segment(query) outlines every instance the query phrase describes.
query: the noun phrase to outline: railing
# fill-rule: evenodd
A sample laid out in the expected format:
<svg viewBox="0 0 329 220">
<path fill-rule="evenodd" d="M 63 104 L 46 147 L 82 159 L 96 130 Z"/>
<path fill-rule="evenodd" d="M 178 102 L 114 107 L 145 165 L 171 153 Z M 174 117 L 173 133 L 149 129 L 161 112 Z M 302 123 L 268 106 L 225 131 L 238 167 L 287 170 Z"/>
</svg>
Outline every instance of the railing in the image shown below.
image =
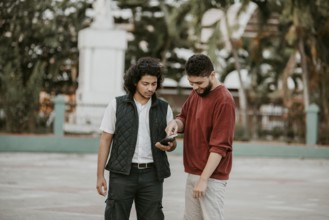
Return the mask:
<svg viewBox="0 0 329 220">
<path fill-rule="evenodd" d="M 286 109 L 280 106 L 265 105 L 259 110 L 249 110 L 248 115 L 249 127 L 248 131 L 251 139 L 256 140 L 282 140 L 288 142 L 297 142 L 309 144 L 316 144 L 318 140 L 318 126 L 319 128 L 318 115 L 319 109 L 314 103 L 307 108 L 306 112 L 299 112 L 300 117 L 298 119 L 289 117 Z M 240 140 L 244 140 L 245 136 L 244 131 L 240 124 L 240 113 L 238 109 L 236 113 L 237 116 L 236 139 Z"/>
<path fill-rule="evenodd" d="M 268 137 L 272 138 L 289 137 L 291 131 L 295 132 L 295 137 L 298 136 L 307 144 L 313 145 L 317 143 L 319 134 L 318 133 L 318 128 L 319 124 L 318 119 L 318 115 L 319 109 L 316 105 L 312 104 L 305 112 L 301 112 L 302 118 L 300 123 L 293 120 L 287 122 L 287 111 L 282 108 L 269 108 L 265 111 L 249 111 L 249 118 L 250 130 L 253 134 L 252 138 L 257 140 Z M 64 126 L 73 122 L 69 119 L 76 117 L 76 111 L 78 107 L 76 104 L 67 103 L 63 95 L 57 95 L 53 101 L 54 108 L 52 112 L 45 115 L 42 119 L 44 128 L 40 129 L 44 132 L 52 132 L 57 136 L 63 136 L 67 131 Z M 99 105 L 85 105 L 86 108 L 100 109 L 103 113 L 107 105 Z M 0 110 L 0 126 L 3 131 L 5 122 L 4 112 Z M 236 131 L 240 129 L 239 126 L 239 113 L 237 109 L 237 122 Z M 96 119 L 90 118 L 91 121 L 98 123 Z M 95 115 L 93 111 L 90 115 Z M 301 133 L 296 134 L 296 130 Z M 82 104 L 80 107 L 85 107 Z"/>
</svg>

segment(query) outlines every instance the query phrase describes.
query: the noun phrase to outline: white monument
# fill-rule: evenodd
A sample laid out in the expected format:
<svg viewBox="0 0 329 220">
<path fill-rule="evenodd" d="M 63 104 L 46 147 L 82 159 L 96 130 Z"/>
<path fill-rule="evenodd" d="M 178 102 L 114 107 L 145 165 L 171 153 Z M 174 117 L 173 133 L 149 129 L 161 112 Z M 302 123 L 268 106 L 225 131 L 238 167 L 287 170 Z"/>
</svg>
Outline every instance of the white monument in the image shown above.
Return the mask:
<svg viewBox="0 0 329 220">
<path fill-rule="evenodd" d="M 97 0 L 94 5 L 95 13 L 95 19 L 91 26 L 79 32 L 78 45 L 80 53 L 79 62 L 79 83 L 76 95 L 76 102 L 75 123 L 65 124 L 64 128 L 67 132 L 84 133 L 93 133 L 98 132 L 102 116 L 106 107 L 110 100 L 116 96 L 124 94 L 123 85 L 124 62 L 125 52 L 127 46 L 126 31 L 114 28 L 113 19 L 111 15 L 110 0 Z"/>
</svg>

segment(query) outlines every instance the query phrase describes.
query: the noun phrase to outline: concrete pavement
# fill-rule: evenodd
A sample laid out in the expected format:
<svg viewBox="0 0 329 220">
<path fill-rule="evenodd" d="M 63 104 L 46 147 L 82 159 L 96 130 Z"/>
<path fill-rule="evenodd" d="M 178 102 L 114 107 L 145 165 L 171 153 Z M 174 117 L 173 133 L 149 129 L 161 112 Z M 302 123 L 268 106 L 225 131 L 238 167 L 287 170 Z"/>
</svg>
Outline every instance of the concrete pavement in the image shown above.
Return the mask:
<svg viewBox="0 0 329 220">
<path fill-rule="evenodd" d="M 97 154 L 14 153 L 0 153 L 0 220 L 103 220 L 104 205 L 105 198 L 98 195 L 95 188 Z M 256 220 L 260 219 L 275 220 L 280 219 L 297 220 L 325 220 L 329 219 L 329 160 L 319 159 L 292 159 L 241 157 L 235 157 L 233 171 L 227 188 L 225 210 L 226 220 Z M 163 203 L 166 220 L 178 220 L 182 219 L 184 207 L 184 187 L 186 175 L 183 171 L 182 158 L 176 155 L 169 154 L 173 176 L 165 180 L 164 187 L 164 198 Z M 133 209 L 131 219 L 136 220 Z"/>
</svg>

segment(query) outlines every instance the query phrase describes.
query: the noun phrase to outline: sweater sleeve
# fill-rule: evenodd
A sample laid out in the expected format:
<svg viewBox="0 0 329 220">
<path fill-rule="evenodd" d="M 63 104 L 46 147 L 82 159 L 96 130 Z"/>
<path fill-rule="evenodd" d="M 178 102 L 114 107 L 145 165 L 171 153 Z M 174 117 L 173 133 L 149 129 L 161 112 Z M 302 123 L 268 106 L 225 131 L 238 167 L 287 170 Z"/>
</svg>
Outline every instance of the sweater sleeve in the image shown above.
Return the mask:
<svg viewBox="0 0 329 220">
<path fill-rule="evenodd" d="M 235 122 L 235 108 L 234 103 L 228 102 L 226 102 L 221 104 L 220 105 L 217 109 L 216 107 L 213 117 L 214 117 L 213 123 L 213 129 L 210 138 L 210 143 L 209 141 L 210 147 L 210 152 L 214 152 L 220 154 L 224 157 L 226 156 L 226 153 L 232 151 L 232 145 L 234 136 Z"/>
<path fill-rule="evenodd" d="M 190 98 L 191 100 L 191 94 L 186 101 L 184 103 L 182 107 L 182 108 L 181 112 L 175 117 L 178 119 L 183 123 L 185 129 L 185 124 L 188 110 L 189 106 Z M 184 131 L 183 129 L 182 134 Z"/>
</svg>

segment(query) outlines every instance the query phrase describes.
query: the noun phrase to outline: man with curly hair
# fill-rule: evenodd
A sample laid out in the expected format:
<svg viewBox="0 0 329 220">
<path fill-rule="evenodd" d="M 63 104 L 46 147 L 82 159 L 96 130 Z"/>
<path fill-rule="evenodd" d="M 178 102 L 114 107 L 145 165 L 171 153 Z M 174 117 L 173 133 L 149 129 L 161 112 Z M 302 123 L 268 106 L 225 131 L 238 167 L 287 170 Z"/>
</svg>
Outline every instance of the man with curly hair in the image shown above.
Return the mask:
<svg viewBox="0 0 329 220">
<path fill-rule="evenodd" d="M 134 201 L 138 220 L 164 220 L 164 215 L 162 209 L 163 185 L 164 178 L 170 177 L 170 169 L 166 151 L 171 151 L 175 149 L 176 145 L 175 141 L 171 142 L 166 147 L 160 144 L 159 140 L 163 139 L 166 135 L 165 129 L 168 122 L 173 119 L 173 115 L 172 110 L 168 103 L 157 98 L 155 92 L 161 85 L 163 79 L 162 72 L 162 66 L 158 59 L 149 57 L 139 58 L 136 64 L 132 65 L 124 75 L 124 87 L 127 94 L 123 96 L 117 97 L 110 102 L 105 111 L 100 128 L 102 132 L 100 139 L 98 155 L 97 178 L 97 190 L 100 195 L 107 196 L 105 212 L 105 220 L 128 220 L 130 215 L 132 205 Z M 108 188 L 104 174 L 104 169 L 110 171 Z M 161 145 L 164 149 L 158 149 Z"/>
<path fill-rule="evenodd" d="M 217 79 L 212 62 L 207 56 L 201 54 L 197 54 L 190 57 L 185 65 L 185 69 L 189 82 L 193 89 L 183 106 L 180 114 L 168 124 L 166 131 L 168 135 L 174 134 L 178 132 L 184 133 L 184 149 L 183 158 L 185 171 L 188 175 L 187 177 L 185 197 L 185 209 L 184 220 L 223 220 L 224 194 L 232 165 L 232 146 L 235 124 L 235 104 L 232 96 L 225 86 Z"/>
</svg>

